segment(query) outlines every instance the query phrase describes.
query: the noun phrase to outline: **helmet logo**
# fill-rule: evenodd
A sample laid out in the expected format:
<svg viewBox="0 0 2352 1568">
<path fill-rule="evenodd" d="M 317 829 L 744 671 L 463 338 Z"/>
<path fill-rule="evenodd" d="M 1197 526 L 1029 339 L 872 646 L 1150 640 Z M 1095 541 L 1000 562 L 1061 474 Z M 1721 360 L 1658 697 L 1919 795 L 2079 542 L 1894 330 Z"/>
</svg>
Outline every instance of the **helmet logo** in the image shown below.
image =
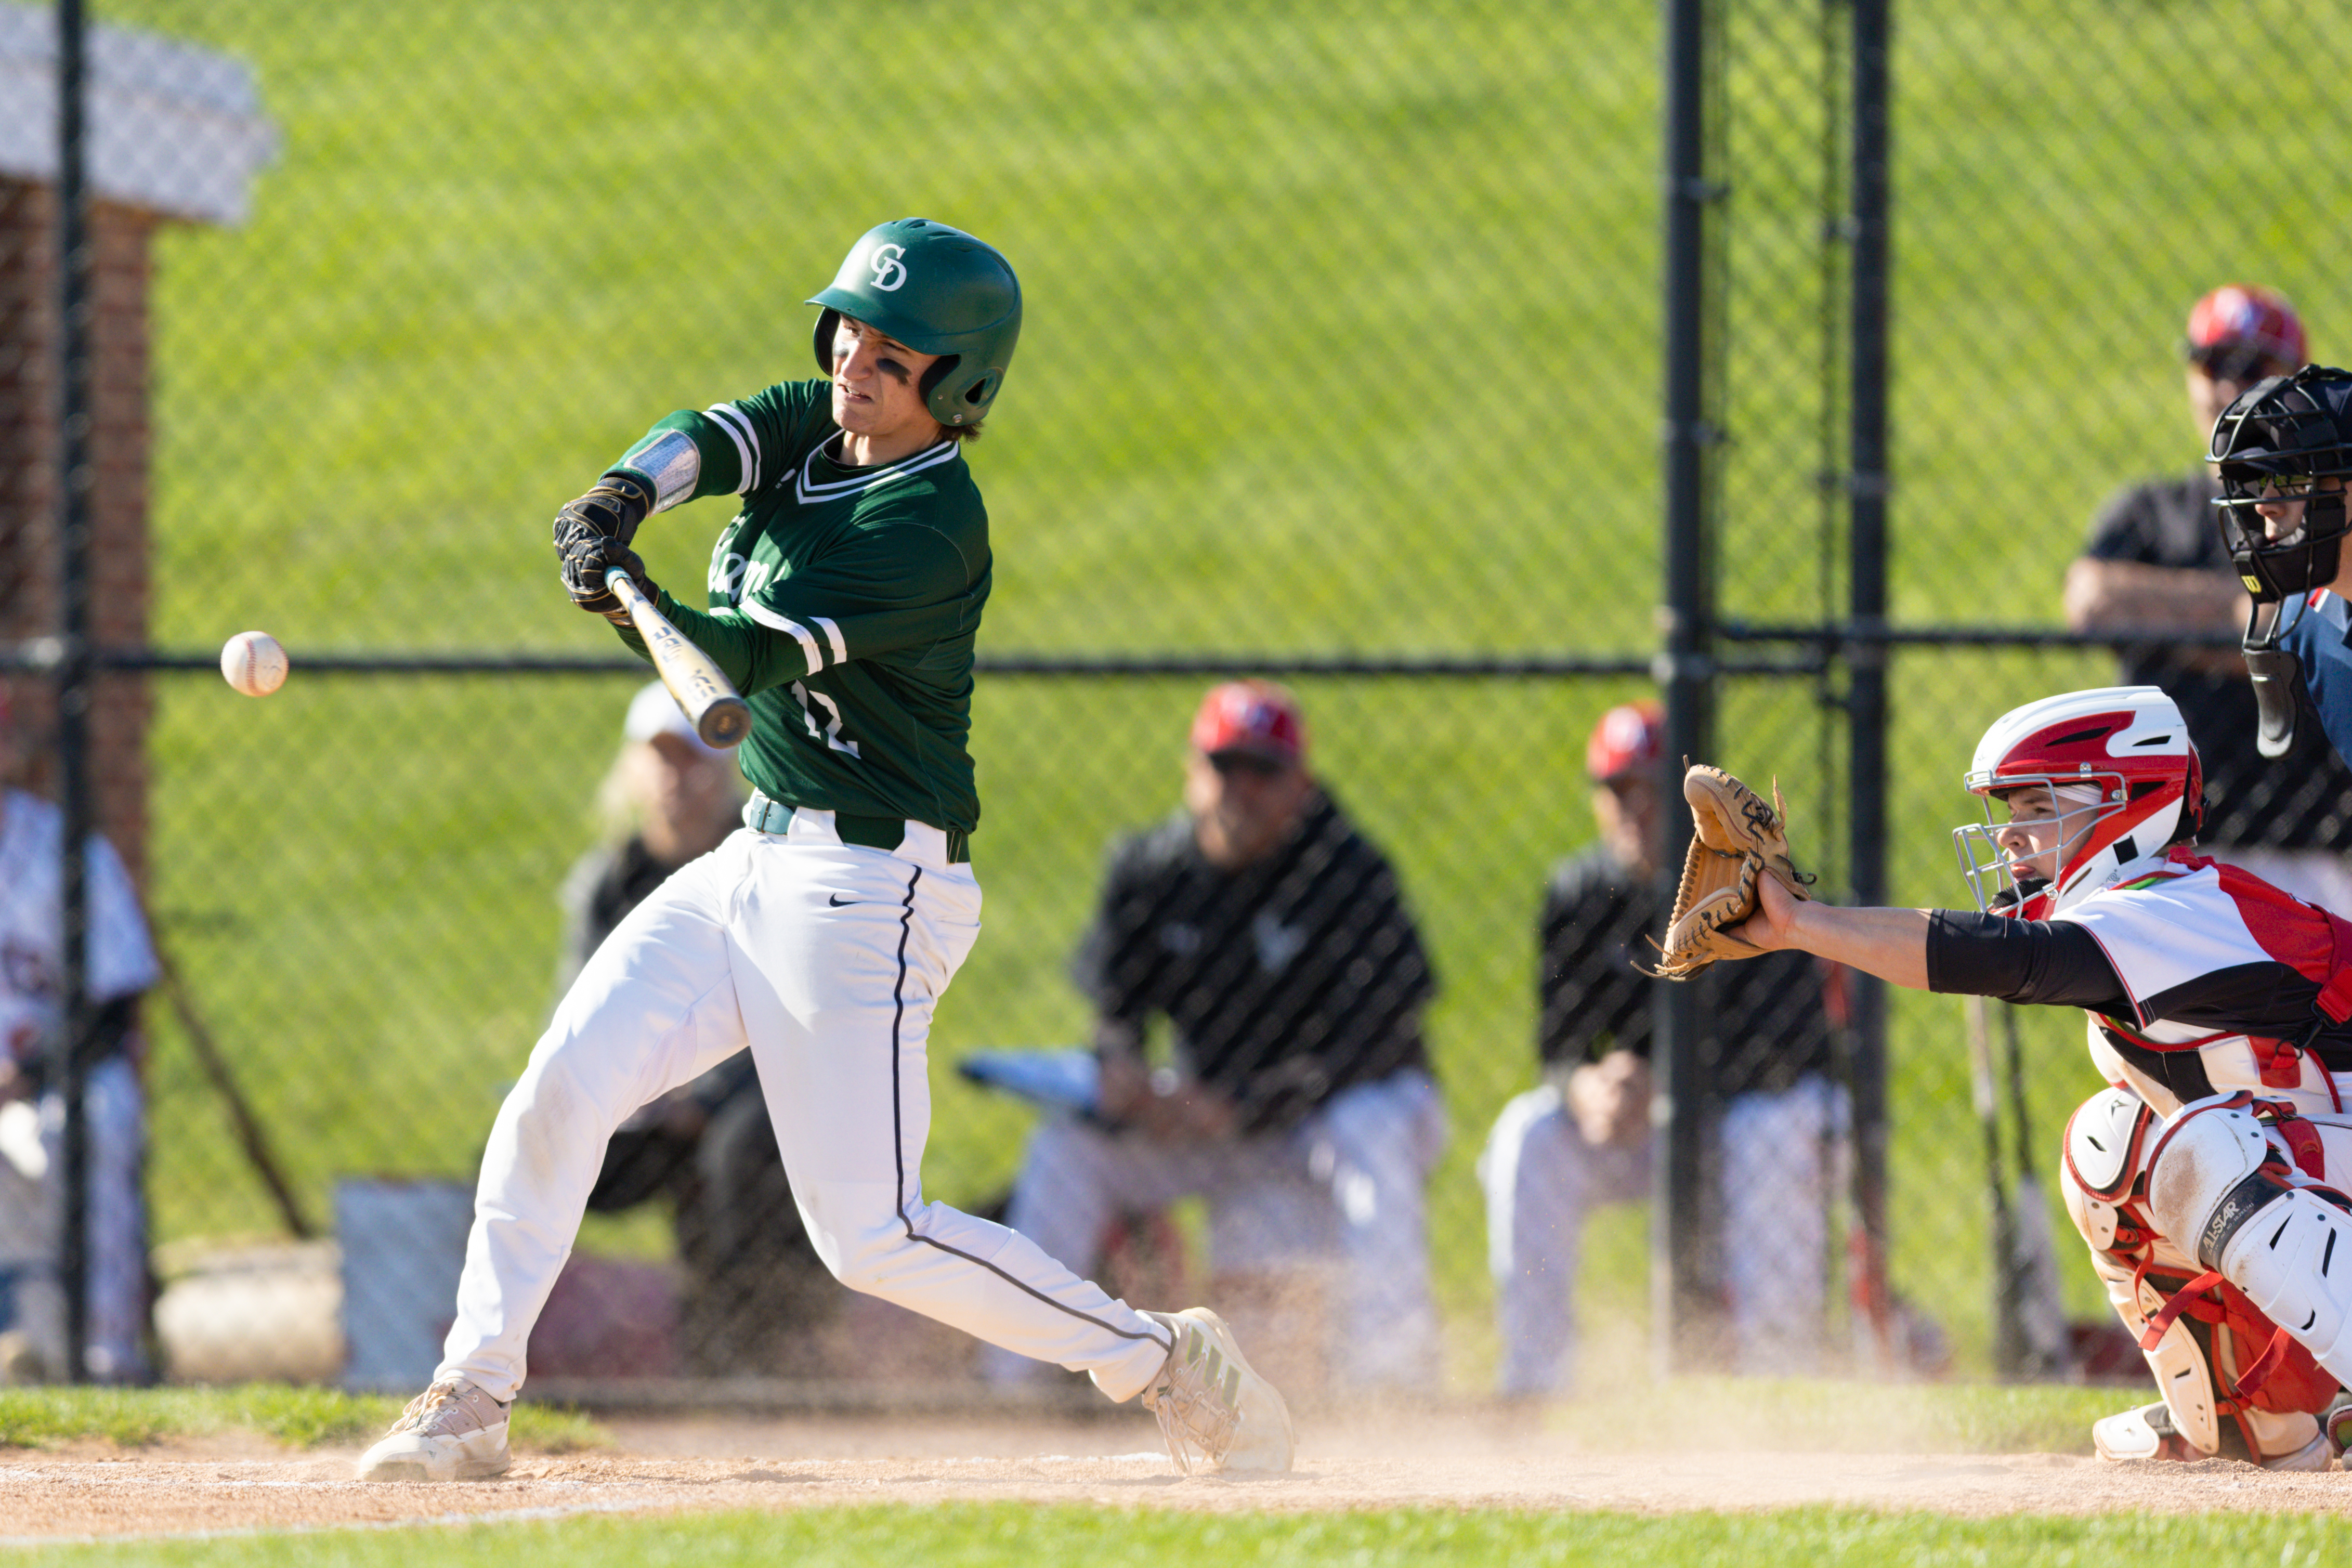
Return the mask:
<svg viewBox="0 0 2352 1568">
<path fill-rule="evenodd" d="M 877 290 L 895 291 L 908 280 L 908 271 L 901 260 L 905 247 L 896 243 L 877 247 L 869 261 L 872 284 Z"/>
</svg>

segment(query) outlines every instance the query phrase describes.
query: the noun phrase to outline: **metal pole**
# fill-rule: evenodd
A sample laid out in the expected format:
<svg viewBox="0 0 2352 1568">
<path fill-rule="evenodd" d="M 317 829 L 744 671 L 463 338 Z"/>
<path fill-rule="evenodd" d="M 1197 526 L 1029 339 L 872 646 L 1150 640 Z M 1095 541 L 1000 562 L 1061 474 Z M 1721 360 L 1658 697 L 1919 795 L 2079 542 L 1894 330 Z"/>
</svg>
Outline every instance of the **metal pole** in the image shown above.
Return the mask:
<svg viewBox="0 0 2352 1568">
<path fill-rule="evenodd" d="M 93 828 L 88 749 L 89 698 L 89 583 L 90 384 L 88 216 L 85 180 L 85 21 L 81 0 L 59 0 L 57 7 L 58 136 L 57 190 L 58 343 L 58 521 L 61 555 L 59 625 L 65 656 L 56 677 L 61 812 L 60 938 L 63 1025 L 52 1060 L 59 1070 L 64 1115 L 61 1179 L 63 1196 L 58 1268 L 66 1308 L 65 1377 L 73 1384 L 86 1381 L 88 1305 L 88 1131 L 84 1102 L 87 1044 L 92 1016 L 87 973 L 88 907 L 85 847 Z"/>
<path fill-rule="evenodd" d="M 1706 179 L 1706 101 L 1709 16 L 1706 0 L 1665 0 L 1664 395 L 1664 644 L 1656 674 L 1664 692 L 1666 742 L 1659 782 L 1665 822 L 1662 888 L 1669 903 L 1693 825 L 1679 786 L 1680 759 L 1711 755 L 1712 624 L 1707 519 L 1707 463 L 1717 434 L 1708 418 L 1706 209 L 1718 194 Z M 1654 1358 L 1662 1375 L 1691 1369 L 1705 1359 L 1713 1305 L 1706 1277 L 1705 1130 L 1705 1012 L 1701 988 L 1660 981 L 1654 993 L 1655 1099 L 1653 1109 L 1655 1175 L 1651 1252 Z"/>
<path fill-rule="evenodd" d="M 1888 496 L 1889 58 L 1890 0 L 1853 0 L 1853 186 L 1851 328 L 1850 545 L 1851 622 L 1858 638 L 1850 643 L 1850 898 L 1858 905 L 1882 905 L 1887 900 L 1885 868 L 1887 742 L 1886 644 L 1874 638 L 1885 624 Z M 1855 1284 L 1870 1351 L 1884 1370 L 1895 1370 L 1886 1267 L 1886 1000 L 1882 982 L 1856 972 L 1852 977 L 1852 1082 L 1860 1276 Z"/>
</svg>

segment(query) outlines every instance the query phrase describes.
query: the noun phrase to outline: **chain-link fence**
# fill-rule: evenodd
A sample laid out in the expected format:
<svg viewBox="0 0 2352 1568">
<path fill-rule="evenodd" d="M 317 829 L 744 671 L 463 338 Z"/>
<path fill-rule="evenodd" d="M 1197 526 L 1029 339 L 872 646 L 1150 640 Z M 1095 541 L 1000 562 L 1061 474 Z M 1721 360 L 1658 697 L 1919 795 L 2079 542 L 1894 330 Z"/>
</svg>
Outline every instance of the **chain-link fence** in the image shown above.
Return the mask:
<svg viewBox="0 0 2352 1568">
<path fill-rule="evenodd" d="M 985 237 L 1019 269 L 1027 321 L 1009 382 L 969 462 L 988 505 L 997 569 L 973 698 L 986 927 L 931 1035 L 930 1197 L 992 1213 L 1015 1193 L 1031 1130 L 1051 1117 L 950 1070 L 976 1052 L 1077 1047 L 1097 1016 L 1070 962 L 1104 892 L 1106 854 L 1179 808 L 1196 705 L 1216 679 L 1278 676 L 1297 694 L 1309 762 L 1391 866 L 1438 986 L 1417 1011 L 1452 1131 L 1425 1181 L 1430 1272 L 1450 1388 L 1548 1375 L 1543 1338 L 1581 1308 L 1572 1361 L 1622 1365 L 1649 1321 L 1647 1157 L 1638 1125 L 1588 1135 L 1631 1091 L 1568 1079 L 1639 1039 L 1632 1016 L 1552 1035 L 1543 1002 L 1622 980 L 1639 942 L 1598 943 L 1564 971 L 1544 947 L 1572 923 L 1557 874 L 1625 803 L 1588 780 L 1587 742 L 1605 711 L 1654 692 L 1662 403 L 1661 59 L 1669 40 L 1643 11 L 1476 5 L 883 8 L 849 20 L 705 6 L 104 5 L 90 18 L 89 638 L 118 657 L 84 717 L 96 814 L 142 896 L 161 967 L 138 1027 L 90 1070 L 96 1163 L 144 1184 L 143 1221 L 93 1173 L 92 1342 L 97 1370 L 415 1382 L 447 1325 L 470 1182 L 580 934 L 663 861 L 623 735 L 644 679 L 604 627 L 562 597 L 545 525 L 656 418 L 816 374 L 802 303 L 871 224 L 920 212 Z M 2241 278 L 2283 288 L 2333 355 L 2328 110 L 2254 117 L 2183 62 L 2227 58 L 2247 79 L 2298 79 L 2340 29 L 2283 5 L 2142 14 L 1904 8 L 1895 20 L 1890 617 L 2056 629 L 2063 578 L 2102 497 L 2138 474 L 2194 467 L 2179 323 L 2190 300 Z M 1718 757 L 1749 777 L 1778 773 L 1803 854 L 1848 886 L 1853 16 L 1840 4 L 1707 12 L 1713 577 Z M 609 1172 L 534 1342 L 533 1374 L 947 1378 L 980 1375 L 969 1345 L 814 1277 L 740 1076 L 647 1111 L 630 1131 L 651 1164 Z M 1708 1289 L 1724 1294 L 1736 1365 L 1850 1365 L 1846 1074 L 1856 1048 L 1843 981 L 1715 996 Z M 61 626 L 53 17 L 0 4 L 0 638 L 40 638 Z M 1912 1367 L 1991 1363 L 1983 1131 L 1970 1108 L 1968 1016 L 1958 1000 L 1890 998 L 1886 1038 L 1888 1259 Z M 1958 903 L 1944 833 L 1968 803 L 1952 784 L 1983 725 L 2026 698 L 2109 679 L 2096 647 L 1906 646 L 1891 656 L 1887 886 L 1897 902 Z M 1225 1193 L 1138 1207 L 1104 1240 L 1112 1288 L 1274 1295 L 1349 1333 L 1330 1146 L 1285 1121 L 1268 1180 L 1322 1194 L 1278 1256 L 1224 1251 Z M 2019 1020 L 2029 1152 L 2047 1182 L 2063 1115 L 2093 1086 L 2077 1025 L 2056 1013 Z M 1489 1268 L 1507 1164 L 1589 1221 L 1549 1219 L 1546 1285 L 1503 1329 Z M 47 645 L 20 644 L 11 834 L 61 782 Z M 206 673 L 223 637 L 266 626 L 293 652 L 283 691 L 253 702 Z M 647 525 L 651 574 L 682 591 L 730 515 L 697 501 Z M 26 1215 L 43 1163 L 39 1095 L 1 1123 L 18 1155 L 1 1179 Z M 17 1300 L 44 1285 L 55 1215 L 10 1233 Z M 2059 1271 L 2078 1317 L 2096 1310 L 2062 1215 Z M 47 1015 L 27 1002 L 17 1044 L 28 1081 Z M 163 1292 L 151 1334 L 134 1303 L 150 1256 Z M 1811 1217 L 1767 1247 L 1759 1205 Z M 2304 803 L 2332 853 L 2340 795 Z"/>
</svg>

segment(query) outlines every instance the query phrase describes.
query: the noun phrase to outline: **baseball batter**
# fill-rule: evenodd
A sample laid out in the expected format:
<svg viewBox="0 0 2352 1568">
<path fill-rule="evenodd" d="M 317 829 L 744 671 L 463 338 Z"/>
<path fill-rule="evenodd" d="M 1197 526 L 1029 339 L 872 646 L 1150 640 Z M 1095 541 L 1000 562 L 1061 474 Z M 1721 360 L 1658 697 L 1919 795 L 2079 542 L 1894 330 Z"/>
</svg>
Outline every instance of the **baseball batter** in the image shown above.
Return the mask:
<svg viewBox="0 0 2352 1568">
<path fill-rule="evenodd" d="M 2330 1469 L 2342 1446 L 2336 1390 L 2352 1371 L 2352 1268 L 2336 1268 L 2352 1238 L 2352 1204 L 2340 1190 L 2352 1172 L 2352 923 L 2193 850 L 2204 798 L 2201 764 L 2176 705 L 2158 688 L 2130 686 L 2070 693 L 2026 705 L 1999 719 L 1979 743 L 1966 785 L 1988 803 L 1986 821 L 1958 830 L 1978 911 L 1841 908 L 1793 899 L 1773 877 L 1757 878 L 1758 911 L 1727 933 L 1748 949 L 1807 951 L 1914 988 L 2083 1008 L 2093 1061 L 2111 1086 L 2076 1110 L 2067 1127 L 2061 1187 L 2111 1302 L 2145 1350 L 2164 1400 L 2096 1423 L 2094 1444 L 2103 1458 L 2194 1459 L 2222 1453 L 2284 1469 Z"/>
<path fill-rule="evenodd" d="M 578 607 L 613 618 L 625 643 L 643 648 L 604 583 L 621 567 L 671 621 L 719 664 L 752 708 L 742 768 L 755 788 L 741 832 L 675 874 L 623 921 L 578 976 L 500 1110 L 488 1138 L 454 1325 L 434 1382 L 358 1466 L 363 1479 L 454 1479 L 497 1475 L 508 1468 L 507 1407 L 524 1379 L 528 1334 L 568 1254 L 611 1132 L 635 1109 L 749 1046 L 809 1237 L 841 1281 L 966 1331 L 992 1344 L 1088 1373 L 1108 1396 L 1152 1407 L 1180 1466 L 1284 1470 L 1292 1454 L 1288 1413 L 1211 1311 L 1139 1312 L 1077 1277 L 1018 1234 L 923 1198 L 919 1171 L 929 1122 L 926 1049 L 932 1012 L 978 936 L 981 896 L 967 847 L 981 816 L 968 743 L 973 642 L 992 579 L 986 513 L 962 453 L 999 394 L 1021 325 L 1021 290 L 1005 258 L 966 233 L 913 217 L 869 230 L 814 303 L 820 381 L 780 384 L 744 399 L 665 417 L 555 523 L 563 582 Z M 692 606 L 658 589 L 629 543 L 646 516 L 712 494 L 743 498 L 713 549 L 704 605 Z"/>
</svg>

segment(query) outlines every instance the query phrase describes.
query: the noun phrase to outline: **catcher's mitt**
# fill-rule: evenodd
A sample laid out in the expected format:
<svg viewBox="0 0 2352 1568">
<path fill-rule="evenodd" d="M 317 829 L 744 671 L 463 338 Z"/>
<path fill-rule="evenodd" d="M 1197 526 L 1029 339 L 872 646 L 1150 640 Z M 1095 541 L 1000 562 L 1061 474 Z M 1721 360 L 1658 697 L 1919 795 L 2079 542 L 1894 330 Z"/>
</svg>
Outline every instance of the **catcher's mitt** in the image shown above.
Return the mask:
<svg viewBox="0 0 2352 1568">
<path fill-rule="evenodd" d="M 1758 910 L 1758 876 L 1771 875 L 1796 899 L 1810 900 L 1806 887 L 1816 879 L 1797 869 L 1790 859 L 1777 783 L 1771 805 L 1731 774 L 1702 763 L 1686 768 L 1683 792 L 1692 809 L 1695 829 L 1654 975 L 1678 980 L 1689 978 L 1717 960 L 1752 957 L 1763 952 L 1728 932 Z"/>
</svg>

